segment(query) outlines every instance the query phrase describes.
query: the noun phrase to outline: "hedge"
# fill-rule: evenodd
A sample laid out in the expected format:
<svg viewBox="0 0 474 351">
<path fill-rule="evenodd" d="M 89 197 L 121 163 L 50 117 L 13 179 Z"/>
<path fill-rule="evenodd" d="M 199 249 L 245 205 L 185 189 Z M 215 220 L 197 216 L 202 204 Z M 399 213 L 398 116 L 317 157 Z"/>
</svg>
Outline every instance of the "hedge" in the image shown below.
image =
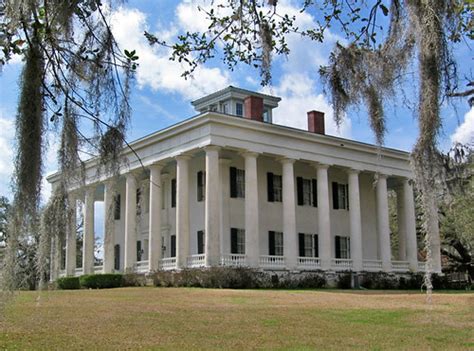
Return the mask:
<svg viewBox="0 0 474 351">
<path fill-rule="evenodd" d="M 80 289 L 81 286 L 79 277 L 62 277 L 57 279 L 56 283 L 58 288 L 61 289 L 65 290 Z"/>
<path fill-rule="evenodd" d="M 90 275 L 84 275 L 80 277 L 80 285 L 85 288 L 96 289 L 112 288 L 121 287 L 123 279 L 121 274 L 94 274 Z"/>
</svg>

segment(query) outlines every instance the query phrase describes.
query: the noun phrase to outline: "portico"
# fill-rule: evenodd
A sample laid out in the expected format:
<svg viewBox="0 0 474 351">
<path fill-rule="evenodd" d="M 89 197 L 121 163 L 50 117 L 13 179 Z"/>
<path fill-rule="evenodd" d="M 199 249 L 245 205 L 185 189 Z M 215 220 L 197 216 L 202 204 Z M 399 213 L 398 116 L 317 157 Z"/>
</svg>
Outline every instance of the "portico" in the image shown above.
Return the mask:
<svg viewBox="0 0 474 351">
<path fill-rule="evenodd" d="M 71 218 L 65 250 L 66 260 L 64 270 L 59 271 L 59 264 L 52 265 L 53 275 L 75 275 L 117 271 L 146 273 L 162 269 L 181 269 L 190 267 L 245 266 L 267 270 L 385 271 L 390 272 L 418 271 L 424 267 L 418 260 L 412 173 L 407 153 L 334 137 L 311 131 L 302 131 L 217 112 L 205 112 L 191 119 L 139 140 L 131 144 L 141 162 L 127 148 L 122 152 L 128 160 L 128 167 L 122 169 L 118 177 L 96 176 L 97 160 L 86 162 L 86 184 L 69 189 L 82 204 L 84 216 L 83 255 L 82 267 L 76 267 L 75 218 Z M 103 265 L 94 267 L 94 235 L 95 201 L 104 201 Z M 398 233 L 390 233 L 388 197 L 388 190 L 396 190 Z M 391 248 L 391 238 L 398 236 L 398 251 Z M 59 177 L 53 174 L 47 179 L 53 184 Z"/>
</svg>

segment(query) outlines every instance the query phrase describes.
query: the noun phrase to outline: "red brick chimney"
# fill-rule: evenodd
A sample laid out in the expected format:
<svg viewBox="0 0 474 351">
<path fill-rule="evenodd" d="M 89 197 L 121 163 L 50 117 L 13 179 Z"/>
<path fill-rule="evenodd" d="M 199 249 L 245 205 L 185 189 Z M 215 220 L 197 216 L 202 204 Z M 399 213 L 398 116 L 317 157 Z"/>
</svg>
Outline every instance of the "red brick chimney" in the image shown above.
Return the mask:
<svg viewBox="0 0 474 351">
<path fill-rule="evenodd" d="M 259 121 L 263 122 L 263 98 L 255 96 L 249 96 L 244 99 L 244 107 L 245 113 L 244 117 L 250 119 Z"/>
<path fill-rule="evenodd" d="M 324 135 L 325 133 L 325 128 L 324 113 L 319 111 L 313 111 L 315 110 L 307 112 L 308 118 L 308 131 L 315 133 Z"/>
</svg>

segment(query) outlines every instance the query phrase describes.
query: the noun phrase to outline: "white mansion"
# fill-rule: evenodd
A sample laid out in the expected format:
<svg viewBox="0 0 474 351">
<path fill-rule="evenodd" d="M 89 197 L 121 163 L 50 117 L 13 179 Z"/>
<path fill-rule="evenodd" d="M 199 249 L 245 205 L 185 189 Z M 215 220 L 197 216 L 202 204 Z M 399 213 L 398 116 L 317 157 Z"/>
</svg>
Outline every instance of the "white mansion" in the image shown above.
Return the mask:
<svg viewBox="0 0 474 351">
<path fill-rule="evenodd" d="M 98 159 L 86 161 L 86 186 L 70 190 L 74 203 L 81 202 L 84 212 L 84 225 L 82 267 L 76 267 L 76 231 L 69 229 L 65 246 L 65 267 L 61 267 L 61 254 L 54 255 L 52 262 L 52 280 L 61 275 L 73 275 L 130 271 L 145 273 L 160 269 L 169 270 L 191 267 L 232 266 L 247 266 L 267 270 L 308 271 L 315 270 L 340 271 L 374 271 L 401 272 L 422 270 L 425 264 L 418 261 L 412 174 L 408 153 L 327 135 L 324 129 L 324 113 L 308 111 L 308 131 L 272 124 L 272 110 L 278 106 L 280 98 L 230 87 L 192 102 L 199 115 L 130 143 L 133 150 L 123 149 L 127 162 L 116 185 L 97 173 Z M 105 220 L 103 265 L 94 265 L 94 201 L 104 201 Z M 390 236 L 388 194 L 389 189 L 396 190 L 398 230 L 398 250 L 392 250 Z M 440 272 L 439 234 L 431 243 L 434 261 L 433 270 Z M 59 173 L 47 177 L 53 185 L 59 183 Z"/>
</svg>

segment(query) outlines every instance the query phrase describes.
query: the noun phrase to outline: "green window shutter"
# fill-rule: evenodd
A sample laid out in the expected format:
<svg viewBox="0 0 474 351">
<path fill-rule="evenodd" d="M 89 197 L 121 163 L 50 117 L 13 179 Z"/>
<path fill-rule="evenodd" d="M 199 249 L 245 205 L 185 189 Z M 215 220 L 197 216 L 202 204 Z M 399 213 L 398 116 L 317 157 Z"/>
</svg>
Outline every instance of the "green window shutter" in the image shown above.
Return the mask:
<svg viewBox="0 0 474 351">
<path fill-rule="evenodd" d="M 231 253 L 234 254 L 238 253 L 237 244 L 237 229 L 235 228 L 231 228 Z"/>
<path fill-rule="evenodd" d="M 204 172 L 200 171 L 198 172 L 197 173 L 197 200 L 198 202 L 203 201 L 203 173 Z"/>
<path fill-rule="evenodd" d="M 333 205 L 333 209 L 339 209 L 338 192 L 338 183 L 336 182 L 332 182 L 332 189 Z"/>
<path fill-rule="evenodd" d="M 175 178 L 171 180 L 171 206 L 172 208 L 176 207 L 176 180 Z"/>
<path fill-rule="evenodd" d="M 340 238 L 340 236 L 336 236 L 335 239 L 335 258 L 341 258 L 340 243 L 341 236 Z"/>
<path fill-rule="evenodd" d="M 269 231 L 269 255 L 275 255 L 275 232 L 273 231 Z"/>
<path fill-rule="evenodd" d="M 274 194 L 273 177 L 274 177 L 273 173 L 269 172 L 267 174 L 267 189 L 268 201 L 270 202 L 274 202 Z"/>
<path fill-rule="evenodd" d="M 176 235 L 172 235 L 170 239 L 171 240 L 170 245 L 170 256 L 172 257 L 176 257 Z"/>
<path fill-rule="evenodd" d="M 318 202 L 317 199 L 317 181 L 316 179 L 312 179 L 312 205 L 313 207 L 317 207 Z"/>
<path fill-rule="evenodd" d="M 304 198 L 303 191 L 303 178 L 301 177 L 297 177 L 297 205 L 301 206 L 304 205 L 304 201 L 303 196 Z"/>
<path fill-rule="evenodd" d="M 299 257 L 305 257 L 305 248 L 304 243 L 305 245 L 305 240 L 304 233 L 300 233 L 298 234 L 299 250 Z"/>
<path fill-rule="evenodd" d="M 319 257 L 319 238 L 317 234 L 316 233 L 313 237 L 313 243 L 314 255 L 315 257 Z"/>
<path fill-rule="evenodd" d="M 234 167 L 230 167 L 230 197 L 233 198 L 237 198 L 237 169 Z"/>
<path fill-rule="evenodd" d="M 198 254 L 203 254 L 204 252 L 204 231 L 201 230 L 197 232 L 197 248 Z"/>
</svg>

